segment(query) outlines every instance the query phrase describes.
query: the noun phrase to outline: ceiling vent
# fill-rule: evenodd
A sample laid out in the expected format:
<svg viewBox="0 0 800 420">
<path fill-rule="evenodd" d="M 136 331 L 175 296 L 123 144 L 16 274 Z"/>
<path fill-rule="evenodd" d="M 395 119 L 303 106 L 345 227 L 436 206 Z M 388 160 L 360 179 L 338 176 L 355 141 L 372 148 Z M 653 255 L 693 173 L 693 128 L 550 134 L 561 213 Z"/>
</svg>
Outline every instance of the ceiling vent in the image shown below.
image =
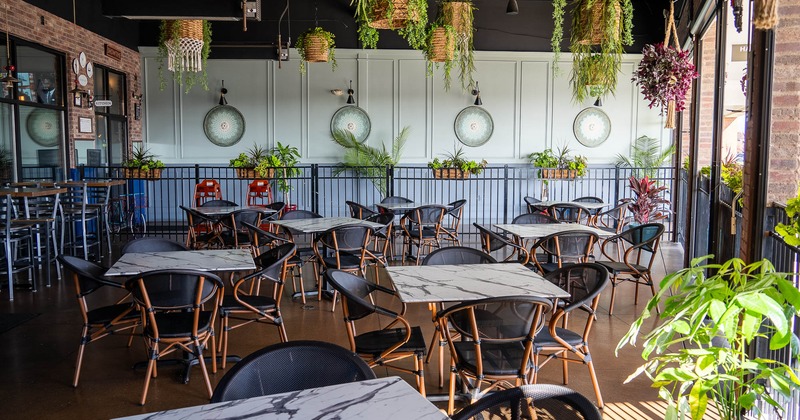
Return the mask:
<svg viewBox="0 0 800 420">
<path fill-rule="evenodd" d="M 227 0 L 208 1 L 186 0 L 140 0 L 136 1 L 102 0 L 102 14 L 107 17 L 118 18 L 125 18 L 135 20 L 192 20 L 199 19 L 213 21 L 235 21 L 250 20 L 261 21 L 261 0 L 249 1 Z"/>
</svg>

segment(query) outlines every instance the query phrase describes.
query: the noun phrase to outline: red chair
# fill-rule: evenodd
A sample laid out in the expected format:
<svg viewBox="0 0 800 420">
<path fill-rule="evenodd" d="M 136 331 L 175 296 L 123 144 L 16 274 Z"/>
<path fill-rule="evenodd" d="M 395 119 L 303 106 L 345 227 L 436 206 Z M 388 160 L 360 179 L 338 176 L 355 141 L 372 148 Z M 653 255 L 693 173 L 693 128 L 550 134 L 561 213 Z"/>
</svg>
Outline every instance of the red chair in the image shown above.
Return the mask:
<svg viewBox="0 0 800 420">
<path fill-rule="evenodd" d="M 269 181 L 261 179 L 262 180 L 257 179 L 250 183 L 248 187 L 247 198 L 247 206 L 265 206 L 273 202 L 273 197 L 271 187 Z"/>
<path fill-rule="evenodd" d="M 206 179 L 195 185 L 194 196 L 195 207 L 201 206 L 204 202 L 215 199 L 222 199 L 221 187 L 218 181 L 211 179 Z"/>
</svg>

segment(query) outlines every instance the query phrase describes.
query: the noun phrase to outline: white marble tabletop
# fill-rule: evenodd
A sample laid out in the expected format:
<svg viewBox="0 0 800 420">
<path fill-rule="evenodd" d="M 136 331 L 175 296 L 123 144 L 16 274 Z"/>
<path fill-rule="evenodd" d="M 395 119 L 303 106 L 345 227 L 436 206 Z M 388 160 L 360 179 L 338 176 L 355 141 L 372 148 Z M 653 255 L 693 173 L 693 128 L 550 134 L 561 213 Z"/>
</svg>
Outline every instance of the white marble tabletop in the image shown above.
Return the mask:
<svg viewBox="0 0 800 420">
<path fill-rule="evenodd" d="M 457 302 L 493 297 L 512 296 L 535 296 L 549 298 L 558 298 L 569 297 L 568 293 L 545 279 L 540 275 L 519 264 L 510 263 L 490 264 L 441 265 L 423 266 L 391 266 L 386 268 L 401 300 L 406 303 Z"/>
<path fill-rule="evenodd" d="M 453 207 L 447 204 L 431 203 L 418 203 L 413 202 L 409 203 L 384 203 L 386 204 L 378 203 L 374 204 L 375 207 L 380 207 L 389 210 L 393 212 L 404 212 L 418 207 L 425 206 L 430 206 L 441 205 L 447 209 L 451 209 Z"/>
<path fill-rule="evenodd" d="M 590 210 L 594 210 L 603 208 L 609 205 L 610 203 L 579 202 L 573 201 L 543 201 L 538 203 L 533 203 L 534 206 L 541 207 L 548 207 L 554 205 L 570 204 L 577 205 Z"/>
<path fill-rule="evenodd" d="M 267 214 L 272 214 L 276 212 L 276 210 L 268 208 L 257 206 L 210 206 L 204 207 L 193 207 L 193 210 L 205 215 L 210 216 L 215 216 L 228 214 L 240 210 L 255 210 Z"/>
<path fill-rule="evenodd" d="M 189 269 L 213 272 L 254 270 L 256 267 L 250 250 L 242 249 L 227 249 L 223 250 L 201 250 L 137 253 L 124 253 L 104 275 L 109 276 L 134 276 L 144 272 L 165 269 Z"/>
<path fill-rule="evenodd" d="M 374 229 L 381 229 L 384 225 L 377 223 L 367 221 L 348 217 L 321 217 L 323 218 L 300 219 L 280 220 L 270 221 L 270 223 L 276 225 L 290 229 L 294 231 L 306 234 L 324 232 L 331 228 L 355 224 L 359 224 L 368 226 Z"/>
<path fill-rule="evenodd" d="M 595 233 L 601 238 L 613 236 L 616 233 L 603 230 L 595 227 L 572 223 L 547 223 L 545 224 L 495 224 L 494 226 L 517 237 L 527 239 L 534 239 L 544 237 L 549 235 L 566 231 L 583 231 Z"/>
<path fill-rule="evenodd" d="M 399 376 L 376 379 L 239 400 L 184 408 L 134 416 L 123 418 L 127 420 L 161 419 L 169 420 L 204 419 L 239 419 L 252 418 L 298 420 L 320 419 L 341 420 L 445 420 L 449 418 L 423 397 Z"/>
</svg>

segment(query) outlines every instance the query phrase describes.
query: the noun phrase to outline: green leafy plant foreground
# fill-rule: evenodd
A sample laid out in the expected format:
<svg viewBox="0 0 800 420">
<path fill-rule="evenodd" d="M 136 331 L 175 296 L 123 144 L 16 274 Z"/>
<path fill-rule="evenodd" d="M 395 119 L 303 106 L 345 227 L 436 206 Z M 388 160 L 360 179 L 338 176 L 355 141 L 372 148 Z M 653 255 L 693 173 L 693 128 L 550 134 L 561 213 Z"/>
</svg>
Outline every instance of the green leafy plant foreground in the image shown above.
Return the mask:
<svg viewBox="0 0 800 420">
<path fill-rule="evenodd" d="M 348 170 L 352 170 L 358 175 L 371 181 L 384 197 L 387 196 L 386 171 L 386 166 L 394 166 L 398 164 L 401 156 L 402 150 L 408 137 L 410 127 L 404 127 L 392 143 L 390 151 L 383 142 L 380 149 L 359 142 L 349 130 L 337 130 L 332 133 L 333 141 L 346 149 L 343 159 L 339 167 L 333 173 L 338 175 Z"/>
<path fill-rule="evenodd" d="M 787 396 L 800 388 L 797 370 L 784 362 L 751 356 L 750 347 L 756 339 L 768 339 L 770 351 L 790 347 L 793 363 L 798 363 L 798 338 L 792 334 L 793 319 L 800 314 L 800 292 L 789 279 L 790 274 L 778 273 L 768 260 L 747 264 L 739 259 L 732 259 L 721 264 L 706 264 L 711 255 L 692 260 L 690 267 L 668 275 L 662 280 L 659 291 L 648 303 L 646 308 L 617 346 L 617 352 L 627 344 L 635 345 L 644 321 L 651 317 L 652 312 L 663 301 L 664 308 L 660 315 L 661 324 L 644 336 L 641 357 L 647 361 L 627 378 L 626 383 L 643 374 L 653 382 L 652 386 L 659 389 L 659 396 L 669 403 L 665 419 L 691 418 L 695 420 L 702 419 L 710 403 L 714 404 L 722 419 L 740 419 L 746 412 L 757 409 L 756 403 L 759 399 L 780 410 L 784 409 L 775 399 L 776 393 Z"/>
<path fill-rule="evenodd" d="M 787 215 L 790 219 L 790 223 L 786 224 L 780 223 L 775 227 L 775 231 L 782 236 L 784 241 L 788 244 L 795 247 L 800 247 L 800 190 L 798 196 L 787 201 L 786 211 Z"/>
</svg>

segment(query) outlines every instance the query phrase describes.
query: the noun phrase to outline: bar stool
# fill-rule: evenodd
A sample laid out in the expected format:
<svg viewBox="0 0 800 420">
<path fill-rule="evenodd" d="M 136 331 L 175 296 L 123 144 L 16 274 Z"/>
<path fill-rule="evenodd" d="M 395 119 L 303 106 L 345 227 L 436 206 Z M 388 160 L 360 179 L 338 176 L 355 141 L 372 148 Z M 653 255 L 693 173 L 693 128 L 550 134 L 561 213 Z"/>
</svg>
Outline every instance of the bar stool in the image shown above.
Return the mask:
<svg viewBox="0 0 800 420">
<path fill-rule="evenodd" d="M 20 212 L 24 213 L 24 217 L 17 217 L 11 223 L 16 226 L 30 226 L 34 235 L 36 254 L 35 258 L 39 266 L 43 267 L 47 281 L 47 287 L 51 286 L 51 266 L 56 260 L 61 251 L 59 247 L 57 229 L 60 201 L 60 193 L 48 196 L 24 198 Z M 58 280 L 62 278 L 60 265 L 56 264 Z M 45 253 L 42 255 L 42 236 L 44 236 L 44 243 Z"/>
<path fill-rule="evenodd" d="M 100 260 L 100 242 L 96 224 L 99 220 L 100 207 L 92 207 L 88 205 L 88 188 L 86 182 L 82 183 L 66 185 L 67 192 L 61 201 L 62 215 L 61 248 L 65 254 L 69 250 L 70 255 L 74 255 L 82 249 L 83 259 L 88 260 L 90 255 L 89 248 L 97 247 L 96 258 Z M 89 232 L 90 222 L 94 222 L 95 229 L 94 233 Z"/>
<path fill-rule="evenodd" d="M 34 259 L 33 257 L 32 230 L 30 224 L 13 224 L 14 214 L 14 202 L 10 195 L 0 195 L 0 223 L 2 226 L 2 238 L 4 243 L 3 262 L 0 274 L 6 274 L 7 276 L 9 291 L 9 300 L 14 300 L 14 274 L 20 272 L 27 270 L 32 283 L 33 291 L 37 290 L 36 274 L 33 263 Z M 17 254 L 22 248 L 27 250 L 27 257 L 21 258 Z"/>
</svg>

